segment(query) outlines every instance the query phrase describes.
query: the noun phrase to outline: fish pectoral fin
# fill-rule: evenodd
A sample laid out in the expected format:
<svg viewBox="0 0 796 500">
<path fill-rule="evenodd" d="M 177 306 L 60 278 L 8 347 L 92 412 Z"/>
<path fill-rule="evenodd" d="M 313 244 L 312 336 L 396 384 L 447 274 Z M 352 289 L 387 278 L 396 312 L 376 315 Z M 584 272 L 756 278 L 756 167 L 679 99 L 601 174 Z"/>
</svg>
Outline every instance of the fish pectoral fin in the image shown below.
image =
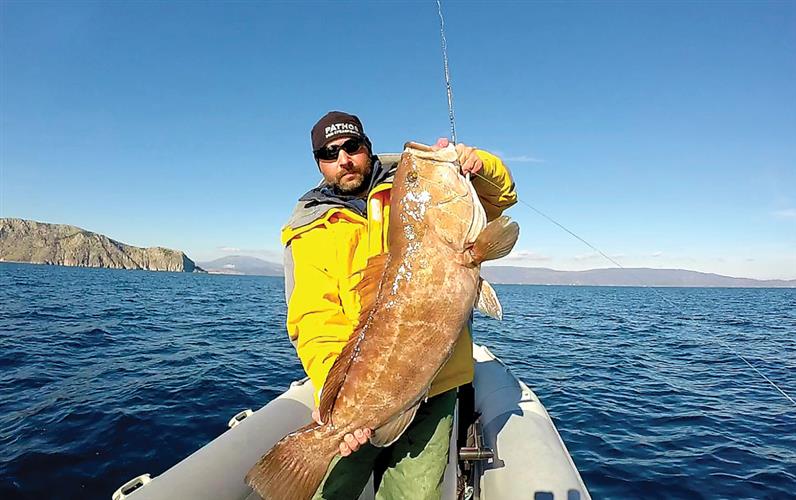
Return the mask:
<svg viewBox="0 0 796 500">
<path fill-rule="evenodd" d="M 486 260 L 493 260 L 501 258 L 507 255 L 513 248 L 518 238 L 519 232 L 519 225 L 506 216 L 501 216 L 487 224 L 486 226 L 476 239 L 472 247 L 469 251 L 472 257 L 473 262 L 477 265 Z"/>
<path fill-rule="evenodd" d="M 353 290 L 360 295 L 361 309 L 366 310 L 371 309 L 376 300 L 378 289 L 388 258 L 389 254 L 384 253 L 369 258 L 364 269 L 358 273 L 363 274 L 357 285 L 353 287 Z"/>
<path fill-rule="evenodd" d="M 496 294 L 496 293 L 491 284 L 482 278 L 479 278 L 479 282 L 478 297 L 476 303 L 476 309 L 486 315 L 498 320 L 502 320 L 502 307 Z"/>
<path fill-rule="evenodd" d="M 387 423 L 375 430 L 370 440 L 371 444 L 378 447 L 385 447 L 391 445 L 399 438 L 412 422 L 422 400 L 412 407 L 392 419 Z"/>
</svg>

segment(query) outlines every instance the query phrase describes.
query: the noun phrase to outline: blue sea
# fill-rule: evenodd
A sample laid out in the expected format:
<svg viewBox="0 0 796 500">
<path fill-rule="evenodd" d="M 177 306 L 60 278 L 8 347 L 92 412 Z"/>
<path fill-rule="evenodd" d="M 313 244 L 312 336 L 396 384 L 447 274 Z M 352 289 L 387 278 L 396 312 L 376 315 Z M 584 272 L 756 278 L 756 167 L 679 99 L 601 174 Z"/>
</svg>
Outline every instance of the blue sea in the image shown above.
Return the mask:
<svg viewBox="0 0 796 500">
<path fill-rule="evenodd" d="M 225 431 L 228 419 L 241 409 L 261 407 L 304 375 L 284 331 L 285 310 L 282 280 L 274 278 L 72 268 L 0 263 L 0 499 L 32 498 L 107 499 L 126 480 L 145 472 L 157 475 Z M 476 340 L 489 346 L 534 390 L 546 406 L 594 498 L 793 498 L 796 493 L 796 407 L 738 358 L 739 353 L 792 396 L 796 396 L 796 289 L 717 289 L 526 286 L 496 286 L 506 314 L 503 323 L 476 316 Z"/>
</svg>

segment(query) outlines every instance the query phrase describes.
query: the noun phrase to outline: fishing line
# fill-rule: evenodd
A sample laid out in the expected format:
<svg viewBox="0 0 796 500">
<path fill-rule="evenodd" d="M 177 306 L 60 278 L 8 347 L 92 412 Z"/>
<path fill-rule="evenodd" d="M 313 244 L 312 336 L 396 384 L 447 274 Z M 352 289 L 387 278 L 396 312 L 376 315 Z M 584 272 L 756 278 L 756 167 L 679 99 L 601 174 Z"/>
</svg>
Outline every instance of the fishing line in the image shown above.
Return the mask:
<svg viewBox="0 0 796 500">
<path fill-rule="evenodd" d="M 442 49 L 444 70 L 446 86 L 447 97 L 452 143 L 457 144 L 457 139 L 455 127 L 455 121 L 453 105 L 452 90 L 450 79 L 447 51 L 447 43 L 445 35 L 445 27 L 441 4 L 441 0 L 437 0 L 438 12 L 440 23 L 440 30 Z"/>
<path fill-rule="evenodd" d="M 579 236 L 551 217 L 524 201 L 518 198 L 518 202 L 524 205 L 565 231 L 595 251 L 618 267 L 626 271 L 641 282 L 643 282 L 632 270 L 626 268 L 583 238 Z M 719 338 L 714 338 L 714 340 L 725 348 L 743 362 L 781 394 L 796 407 L 796 401 L 748 360 L 734 349 L 728 344 Z M 682 313 L 681 308 L 658 290 L 654 287 L 648 287 L 655 293 L 665 302 Z M 501 190 L 501 187 L 479 173 L 473 174 L 495 187 Z M 691 320 L 696 321 L 694 318 L 686 317 Z"/>
<path fill-rule="evenodd" d="M 445 24 L 440 0 L 436 0 L 440 22 L 440 30 L 443 60 L 452 141 L 456 145 L 455 121 L 447 51 L 447 41 L 445 35 Z M 522 200 L 518 198 L 519 202 L 560 228 L 593 250 L 619 268 L 626 271 L 638 279 L 634 272 L 626 268 L 595 246 L 546 214 Z M 767 382 L 795 406 L 796 401 L 748 360 L 720 338 L 713 339 L 734 355 Z M 650 287 L 662 300 L 674 308 L 682 312 L 681 308 L 669 299 L 654 287 Z M 502 188 L 479 173 L 475 173 L 475 175 L 497 188 Z M 690 317 L 686 317 L 693 321 L 697 321 Z"/>
</svg>

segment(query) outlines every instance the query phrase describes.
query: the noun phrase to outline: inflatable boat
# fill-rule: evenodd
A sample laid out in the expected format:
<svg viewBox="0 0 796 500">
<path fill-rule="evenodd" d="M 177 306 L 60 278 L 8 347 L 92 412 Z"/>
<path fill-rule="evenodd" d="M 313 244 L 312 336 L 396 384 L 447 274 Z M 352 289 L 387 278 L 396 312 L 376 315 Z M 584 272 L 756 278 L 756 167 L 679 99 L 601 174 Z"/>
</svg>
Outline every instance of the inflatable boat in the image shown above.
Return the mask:
<svg viewBox="0 0 796 500">
<path fill-rule="evenodd" d="M 577 469 L 546 410 L 534 393 L 511 373 L 507 366 L 483 346 L 474 345 L 475 372 L 473 405 L 477 419 L 462 432 L 463 440 L 451 439 L 450 459 L 443 482 L 443 500 L 482 499 L 584 500 L 590 497 Z M 260 498 L 244 482 L 245 473 L 277 441 L 285 435 L 310 422 L 313 399 L 313 385 L 307 379 L 291 383 L 287 391 L 257 411 L 244 410 L 230 420 L 230 429 L 154 479 L 148 474 L 136 477 L 118 489 L 112 496 L 112 500 L 171 500 L 175 499 L 240 500 L 256 500 Z M 372 483 L 368 483 L 359 500 L 374 499 Z M 460 424 L 458 411 L 454 428 Z M 469 405 L 460 401 L 462 408 Z"/>
</svg>

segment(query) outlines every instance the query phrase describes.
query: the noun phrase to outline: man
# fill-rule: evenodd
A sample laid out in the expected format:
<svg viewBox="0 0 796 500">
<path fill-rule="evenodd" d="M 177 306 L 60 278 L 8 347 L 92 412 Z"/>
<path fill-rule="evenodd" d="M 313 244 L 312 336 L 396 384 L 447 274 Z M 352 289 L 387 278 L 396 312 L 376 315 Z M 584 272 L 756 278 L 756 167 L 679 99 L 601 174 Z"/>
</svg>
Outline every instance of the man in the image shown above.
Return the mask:
<svg viewBox="0 0 796 500">
<path fill-rule="evenodd" d="M 317 406 L 320 392 L 331 367 L 357 324 L 360 308 L 359 298 L 353 290 L 369 257 L 387 252 L 390 196 L 397 158 L 384 162 L 376 155 L 359 119 L 355 115 L 334 111 L 322 117 L 311 130 L 313 152 L 324 182 L 302 196 L 292 216 L 281 232 L 285 248 L 285 278 L 288 332 L 304 368 L 316 389 L 315 400 Z M 373 472 L 378 499 L 439 499 L 441 482 L 447 463 L 457 388 L 473 380 L 472 342 L 468 326 L 463 332 L 452 356 L 432 384 L 427 401 L 422 404 L 413 422 L 397 442 L 383 449 L 368 445 L 371 429 L 361 429 L 345 436 L 340 445 L 340 458 L 334 460 L 315 498 L 349 499 L 358 497 Z M 463 173 L 473 173 L 473 182 L 489 221 L 495 218 L 517 201 L 510 173 L 497 157 L 459 143 L 456 147 Z M 447 139 L 439 139 L 437 147 L 447 147 Z"/>
</svg>

